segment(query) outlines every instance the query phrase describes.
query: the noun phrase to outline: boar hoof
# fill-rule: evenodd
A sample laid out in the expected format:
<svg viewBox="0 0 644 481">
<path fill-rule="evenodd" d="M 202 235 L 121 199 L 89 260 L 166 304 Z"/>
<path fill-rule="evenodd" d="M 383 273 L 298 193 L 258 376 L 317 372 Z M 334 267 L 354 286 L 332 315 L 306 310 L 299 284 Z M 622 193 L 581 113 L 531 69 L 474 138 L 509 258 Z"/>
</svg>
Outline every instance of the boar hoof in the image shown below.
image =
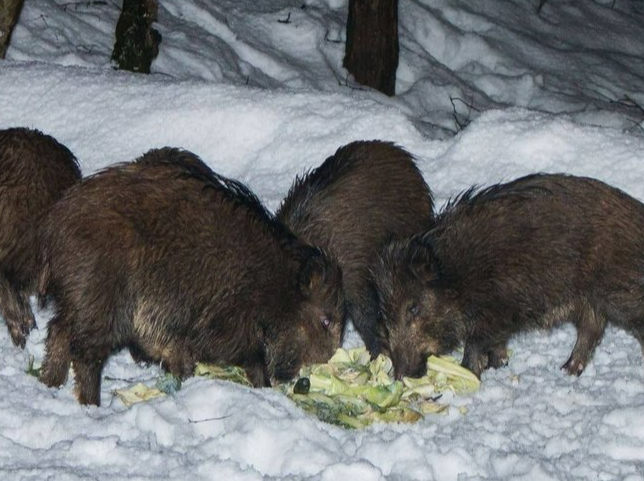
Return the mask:
<svg viewBox="0 0 644 481">
<path fill-rule="evenodd" d="M 17 329 L 11 328 L 10 331 L 11 338 L 14 345 L 19 348 L 24 349 L 26 344 L 26 336 L 22 331 Z"/>
<path fill-rule="evenodd" d="M 583 371 L 585 367 L 583 363 L 571 357 L 560 369 L 567 371 L 571 375 L 580 376 Z"/>
<path fill-rule="evenodd" d="M 26 344 L 26 340 L 32 328 L 35 327 L 35 321 L 32 315 L 18 321 L 14 320 L 7 320 L 7 325 L 13 344 L 18 347 L 24 349 Z"/>
<path fill-rule="evenodd" d="M 460 364 L 464 367 L 469 370 L 474 374 L 480 379 L 481 375 L 484 370 L 486 366 L 485 359 L 482 357 L 477 357 L 474 361 L 470 358 L 465 360 Z"/>
<path fill-rule="evenodd" d="M 489 352 L 488 357 L 488 368 L 492 368 L 497 369 L 508 366 L 509 358 L 507 352 L 504 348 L 503 350 L 493 350 Z"/>
</svg>

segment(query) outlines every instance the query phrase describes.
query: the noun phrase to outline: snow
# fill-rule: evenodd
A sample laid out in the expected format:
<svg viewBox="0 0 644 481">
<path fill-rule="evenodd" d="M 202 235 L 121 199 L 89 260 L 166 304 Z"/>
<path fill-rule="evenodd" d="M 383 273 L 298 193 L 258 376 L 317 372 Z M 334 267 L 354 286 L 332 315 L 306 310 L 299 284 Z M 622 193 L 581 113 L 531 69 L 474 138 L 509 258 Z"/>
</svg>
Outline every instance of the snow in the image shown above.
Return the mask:
<svg viewBox="0 0 644 481">
<path fill-rule="evenodd" d="M 109 60 L 120 2 L 31 0 L 26 2 L 0 75 L 0 128 L 20 125 L 38 128 L 56 137 L 78 156 L 84 174 L 133 158 L 156 146 L 179 146 L 197 153 L 216 171 L 245 181 L 272 210 L 279 205 L 295 175 L 320 163 L 340 146 L 353 140 L 377 138 L 394 141 L 414 154 L 440 205 L 466 187 L 500 182 L 535 171 L 566 172 L 600 178 L 644 201 L 644 113 L 626 99 L 644 106 L 644 3 L 635 0 L 597 1 L 549 0 L 537 17 L 536 3 L 522 0 L 400 0 L 401 60 L 395 99 L 357 86 L 342 68 L 347 0 L 201 0 L 160 2 L 158 27 L 164 38 L 151 77 L 112 71 Z M 356 432 L 320 423 L 275 391 L 191 378 L 176 395 L 125 408 L 110 392 L 137 382 L 152 382 L 161 372 L 159 367 L 136 365 L 125 351 L 112 357 L 104 372 L 101 407 L 82 407 L 74 399 L 72 382 L 60 389 L 49 389 L 25 373 L 31 355 L 41 362 L 49 311 L 36 312 L 40 329 L 32 333 L 24 352 L 13 347 L 6 329 L 0 329 L 0 478 L 11 480 L 283 479 L 438 480 L 644 480 L 644 368 L 639 342 L 624 332 L 610 326 L 583 376 L 573 379 L 559 370 L 576 340 L 573 326 L 516 336 L 509 345 L 513 352 L 508 368 L 485 372 L 479 393 L 449 400 L 454 406 L 447 415 L 429 417 L 414 425 L 378 425 Z M 453 100 L 462 129 L 454 122 Z M 354 333 L 347 344 L 360 342 Z"/>
</svg>

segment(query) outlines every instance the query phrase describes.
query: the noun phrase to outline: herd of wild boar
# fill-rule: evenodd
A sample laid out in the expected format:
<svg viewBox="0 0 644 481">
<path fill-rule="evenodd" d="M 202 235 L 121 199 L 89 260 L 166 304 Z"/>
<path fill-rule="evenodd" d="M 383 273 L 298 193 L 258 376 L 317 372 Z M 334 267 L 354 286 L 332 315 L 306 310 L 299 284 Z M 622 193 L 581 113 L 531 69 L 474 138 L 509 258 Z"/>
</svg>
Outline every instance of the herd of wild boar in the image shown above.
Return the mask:
<svg viewBox="0 0 644 481">
<path fill-rule="evenodd" d="M 72 365 L 79 403 L 100 405 L 101 371 L 111 353 L 127 347 L 135 360 L 161 363 L 166 370 L 180 377 L 190 376 L 197 361 L 242 365 L 255 387 L 292 379 L 304 364 L 326 362 L 341 344 L 345 321 L 350 317 L 372 355 L 384 352 L 392 357 L 396 377 L 424 375 L 428 355 L 447 353 L 464 343 L 463 365 L 480 376 L 484 369 L 507 364 L 507 340 L 518 331 L 573 322 L 577 330 L 577 342 L 563 368 L 576 376 L 583 372 L 609 321 L 631 332 L 644 346 L 644 205 L 617 189 L 593 179 L 561 174 L 537 174 L 479 190 L 468 189 L 435 214 L 431 192 L 410 154 L 389 142 L 351 142 L 296 181 L 274 216 L 244 184 L 215 173 L 193 153 L 173 148 L 154 149 L 132 162 L 113 165 L 83 180 L 75 155 L 51 137 L 34 130 L 15 128 L 0 131 L 0 310 L 15 345 L 23 348 L 35 321 L 28 297 L 37 294 L 41 307 L 51 301 L 56 311 L 49 323 L 41 379 L 48 386 L 61 386 Z"/>
</svg>

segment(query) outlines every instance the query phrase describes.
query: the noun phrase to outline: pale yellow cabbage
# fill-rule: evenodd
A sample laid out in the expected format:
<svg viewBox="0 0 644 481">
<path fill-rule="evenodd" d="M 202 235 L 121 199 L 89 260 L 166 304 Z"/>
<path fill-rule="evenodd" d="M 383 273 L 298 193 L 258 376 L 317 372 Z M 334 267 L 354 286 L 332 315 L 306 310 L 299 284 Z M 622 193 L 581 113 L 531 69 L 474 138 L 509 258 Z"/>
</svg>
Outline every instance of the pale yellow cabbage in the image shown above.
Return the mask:
<svg viewBox="0 0 644 481">
<path fill-rule="evenodd" d="M 388 423 L 397 422 L 412 423 L 424 418 L 425 415 L 443 413 L 449 409 L 448 405 L 436 402 L 443 392 L 450 391 L 456 394 L 466 394 L 478 390 L 480 382 L 475 375 L 461 366 L 451 357 L 429 357 L 427 363 L 428 373 L 420 379 L 404 378 L 400 381 L 394 380 L 392 362 L 387 356 L 380 355 L 372 361 L 365 348 L 348 349 L 338 349 L 328 363 L 308 366 L 301 369 L 300 378 L 307 377 L 311 385 L 308 394 L 294 394 L 293 389 L 296 381 L 280 385 L 277 389 L 289 396 L 297 405 L 326 422 L 352 428 L 362 428 L 374 423 L 383 422 Z M 230 366 L 224 367 L 198 363 L 194 375 L 226 380 L 250 386 L 243 368 Z M 138 384 L 127 390 L 117 390 L 116 394 L 128 405 L 164 395 L 165 386 L 172 385 L 167 379 L 153 388 Z M 458 409 L 463 415 L 467 410 L 464 406 Z"/>
<path fill-rule="evenodd" d="M 360 428 L 376 422 L 416 422 L 426 415 L 446 412 L 449 406 L 435 402 L 442 392 L 449 390 L 457 394 L 465 394 L 478 390 L 479 380 L 474 374 L 457 364 L 453 358 L 440 358 L 432 356 L 427 361 L 428 373 L 420 379 L 403 378 L 402 382 L 394 380 L 392 362 L 388 357 L 380 355 L 372 361 L 365 348 L 349 349 L 338 349 L 328 363 L 304 367 L 300 373 L 300 377 L 307 377 L 310 382 L 310 394 L 293 394 L 294 382 L 278 387 L 302 407 L 324 421 L 353 428 Z"/>
<path fill-rule="evenodd" d="M 139 383 L 127 389 L 116 389 L 114 392 L 128 408 L 129 407 L 134 404 L 150 400 L 159 397 L 165 396 L 166 394 L 158 388 L 151 388 L 142 383 Z"/>
<path fill-rule="evenodd" d="M 200 376 L 215 379 L 225 380 L 249 386 L 253 384 L 249 381 L 243 368 L 236 366 L 222 366 L 210 364 L 197 363 L 195 367 L 195 376 Z"/>
</svg>

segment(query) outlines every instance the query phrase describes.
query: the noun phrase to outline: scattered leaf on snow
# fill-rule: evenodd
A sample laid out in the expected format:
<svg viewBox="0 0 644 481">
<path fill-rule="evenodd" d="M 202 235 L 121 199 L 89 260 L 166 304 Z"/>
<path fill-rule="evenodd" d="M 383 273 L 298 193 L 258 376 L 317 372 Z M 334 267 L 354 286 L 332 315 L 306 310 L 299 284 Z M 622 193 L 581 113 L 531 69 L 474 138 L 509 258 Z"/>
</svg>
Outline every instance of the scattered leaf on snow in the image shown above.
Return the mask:
<svg viewBox="0 0 644 481">
<path fill-rule="evenodd" d="M 35 356 L 31 355 L 29 357 L 28 366 L 25 372 L 29 375 L 38 378 L 40 377 L 41 367 L 42 366 L 35 367 L 34 363 L 35 361 L 34 357 Z"/>
<path fill-rule="evenodd" d="M 139 383 L 127 389 L 116 389 L 114 392 L 128 408 L 134 404 L 150 400 L 159 397 L 167 395 L 158 388 L 151 388 L 142 383 Z"/>
<path fill-rule="evenodd" d="M 181 380 L 177 377 L 169 373 L 167 373 L 158 379 L 155 384 L 155 387 L 161 391 L 166 394 L 173 394 L 180 390 L 182 385 Z"/>
<path fill-rule="evenodd" d="M 252 386 L 252 383 L 249 381 L 243 368 L 235 366 L 223 366 L 201 363 L 197 363 L 195 369 L 195 375 L 216 379 L 225 380 L 248 386 Z"/>
</svg>

